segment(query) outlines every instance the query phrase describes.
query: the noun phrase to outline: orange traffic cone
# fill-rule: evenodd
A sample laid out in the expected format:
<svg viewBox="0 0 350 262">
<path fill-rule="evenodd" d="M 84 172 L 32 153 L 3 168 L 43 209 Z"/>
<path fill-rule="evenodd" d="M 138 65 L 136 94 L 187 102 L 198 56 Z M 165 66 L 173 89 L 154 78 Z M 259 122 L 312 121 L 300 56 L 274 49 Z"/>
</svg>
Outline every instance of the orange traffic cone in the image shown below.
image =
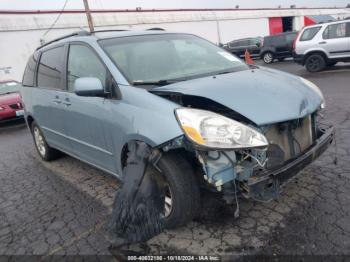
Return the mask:
<svg viewBox="0 0 350 262">
<path fill-rule="evenodd" d="M 244 56 L 245 57 L 245 61 L 246 63 L 251 65 L 254 64 L 254 63 L 253 59 L 252 59 L 250 54 L 248 50 L 246 49 Z"/>
</svg>

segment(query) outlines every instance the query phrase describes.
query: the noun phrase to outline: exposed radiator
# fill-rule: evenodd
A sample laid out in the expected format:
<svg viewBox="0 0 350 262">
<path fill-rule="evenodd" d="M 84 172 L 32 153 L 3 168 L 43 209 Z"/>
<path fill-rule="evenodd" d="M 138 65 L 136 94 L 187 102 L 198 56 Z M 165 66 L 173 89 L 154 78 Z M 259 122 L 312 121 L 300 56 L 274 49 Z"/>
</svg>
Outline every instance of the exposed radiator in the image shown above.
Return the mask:
<svg viewBox="0 0 350 262">
<path fill-rule="evenodd" d="M 272 168 L 283 164 L 284 162 L 301 154 L 313 143 L 313 119 L 311 115 L 305 117 L 306 118 L 286 122 L 273 125 L 265 132 L 265 136 L 266 136 L 270 144 L 267 153 L 268 160 L 267 168 Z"/>
</svg>

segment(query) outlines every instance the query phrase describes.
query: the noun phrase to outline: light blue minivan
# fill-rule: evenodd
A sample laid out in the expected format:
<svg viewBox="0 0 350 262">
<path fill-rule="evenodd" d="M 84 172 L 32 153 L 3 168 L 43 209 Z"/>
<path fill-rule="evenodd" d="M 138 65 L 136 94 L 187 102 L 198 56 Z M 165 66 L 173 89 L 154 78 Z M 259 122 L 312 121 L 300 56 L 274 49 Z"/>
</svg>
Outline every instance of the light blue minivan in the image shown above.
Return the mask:
<svg viewBox="0 0 350 262">
<path fill-rule="evenodd" d="M 308 80 L 279 71 L 246 64 L 233 55 L 202 38 L 189 34 L 148 30 L 142 31 L 105 31 L 89 33 L 84 31 L 57 39 L 38 48 L 29 60 L 24 74 L 22 96 L 25 108 L 25 118 L 34 139 L 37 150 L 42 159 L 49 161 L 55 159 L 63 152 L 113 175 L 123 181 L 122 171 L 125 167 L 129 141 L 142 141 L 160 153 L 161 157 L 150 169 L 158 179 L 165 196 L 164 218 L 168 227 L 183 225 L 195 216 L 200 207 L 200 196 L 204 189 L 220 193 L 228 203 L 237 203 L 237 195 L 262 201 L 268 201 L 278 196 L 281 185 L 309 164 L 329 146 L 333 139 L 334 129 L 318 122 L 318 112 L 323 109 L 325 102 L 319 88 Z"/>
</svg>

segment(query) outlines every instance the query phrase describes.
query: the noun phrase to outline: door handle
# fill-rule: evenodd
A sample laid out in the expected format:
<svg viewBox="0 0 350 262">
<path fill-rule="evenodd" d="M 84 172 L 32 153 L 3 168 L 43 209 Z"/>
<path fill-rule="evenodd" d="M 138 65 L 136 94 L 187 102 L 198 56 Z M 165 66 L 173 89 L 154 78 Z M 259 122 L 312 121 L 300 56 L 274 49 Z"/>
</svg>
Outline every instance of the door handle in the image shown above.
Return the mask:
<svg viewBox="0 0 350 262">
<path fill-rule="evenodd" d="M 63 102 L 62 100 L 62 104 L 63 104 L 68 107 L 69 105 L 70 107 L 71 103 L 69 99 L 70 98 L 66 98 Z"/>
<path fill-rule="evenodd" d="M 327 44 L 327 42 L 325 41 L 321 41 L 323 42 L 319 42 L 319 44 Z"/>
</svg>

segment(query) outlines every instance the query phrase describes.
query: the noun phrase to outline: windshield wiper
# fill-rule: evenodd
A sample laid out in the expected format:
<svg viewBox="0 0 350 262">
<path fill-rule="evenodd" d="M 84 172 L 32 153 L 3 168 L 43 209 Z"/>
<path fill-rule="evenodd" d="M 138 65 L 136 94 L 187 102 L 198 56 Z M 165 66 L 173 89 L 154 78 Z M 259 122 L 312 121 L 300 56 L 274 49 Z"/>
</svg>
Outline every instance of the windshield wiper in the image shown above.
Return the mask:
<svg viewBox="0 0 350 262">
<path fill-rule="evenodd" d="M 226 71 L 220 72 L 214 75 L 219 75 L 232 73 L 236 71 L 231 70 L 230 71 Z"/>
<path fill-rule="evenodd" d="M 260 67 L 258 65 L 252 64 L 248 64 L 249 68 L 252 69 L 259 69 Z"/>
<path fill-rule="evenodd" d="M 153 81 L 149 81 L 137 80 L 132 82 L 132 85 L 137 86 L 145 85 L 149 85 L 162 86 L 174 83 L 181 81 L 186 81 L 184 80 L 177 80 L 173 79 L 175 80 L 163 80 Z"/>
</svg>

